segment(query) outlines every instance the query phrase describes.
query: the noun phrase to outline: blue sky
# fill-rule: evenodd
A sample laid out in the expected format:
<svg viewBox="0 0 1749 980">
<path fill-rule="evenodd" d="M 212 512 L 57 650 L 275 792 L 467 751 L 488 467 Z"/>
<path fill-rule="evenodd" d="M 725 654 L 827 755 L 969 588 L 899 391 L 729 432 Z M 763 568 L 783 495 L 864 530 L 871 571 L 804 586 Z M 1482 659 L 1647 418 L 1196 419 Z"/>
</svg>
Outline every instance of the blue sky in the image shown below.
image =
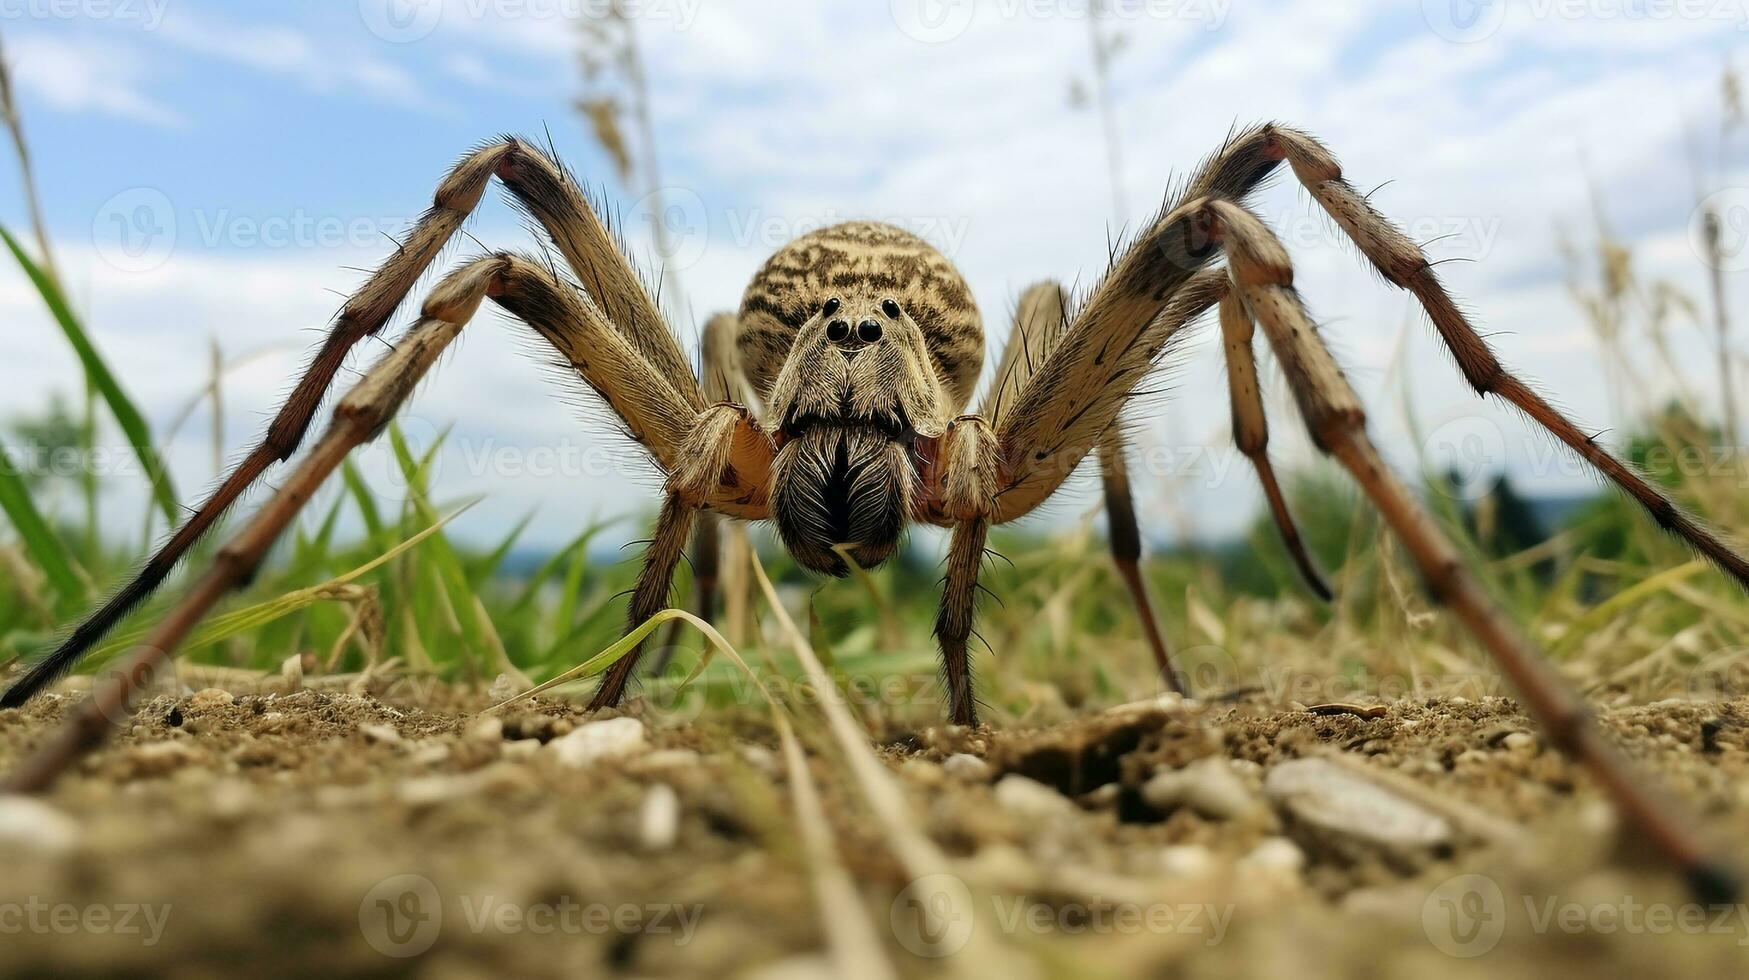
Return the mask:
<svg viewBox="0 0 1749 980">
<path fill-rule="evenodd" d="M 997 344 L 1017 292 L 1044 276 L 1087 282 L 1101 270 L 1110 229 L 1145 217 L 1166 187 L 1239 121 L 1283 119 L 1322 135 L 1365 189 L 1387 183 L 1374 200 L 1452 263 L 1444 271 L 1506 357 L 1597 428 L 1620 424 L 1675 390 L 1638 335 L 1627 348 L 1641 375 L 1610 387 L 1598 342 L 1565 291 L 1556 227 L 1589 237 L 1588 172 L 1643 273 L 1703 299 L 1706 272 L 1689 242 L 1696 195 L 1689 144 L 1699 142 L 1704 184 L 1749 215 L 1743 142 L 1717 149 L 1720 68 L 1744 44 L 1747 0 L 1445 0 L 1286 4 L 1259 0 L 1129 0 L 1110 24 L 1127 38 L 1113 76 L 1127 214 L 1114 216 L 1096 115 L 1069 100 L 1070 83 L 1090 70 L 1085 5 L 1077 0 L 912 0 L 808 4 L 721 0 L 646 0 L 633 8 L 651 79 L 663 175 L 680 242 L 671 260 L 687 299 L 670 310 L 688 343 L 703 314 L 734 306 L 747 277 L 781 240 L 830 220 L 880 216 L 925 233 L 965 269 Z M 598 0 L 0 0 L 0 35 L 14 64 L 58 262 L 98 341 L 160 431 L 203 386 L 211 338 L 236 365 L 226 373 L 225 445 L 233 452 L 253 438 L 343 295 L 424 205 L 445 167 L 472 143 L 502 131 L 541 135 L 626 218 L 633 250 L 648 260 L 652 246 L 637 194 L 619 185 L 569 105 L 580 89 L 575 24 Z M 422 438 L 455 426 L 440 478 L 446 495 L 490 494 L 457 531 L 481 541 L 535 510 L 534 540 L 553 539 L 588 519 L 644 511 L 654 481 L 528 358 L 523 335 L 485 315 L 410 409 L 408 427 Z M 1289 182 L 1261 196 L 1257 209 L 1288 242 L 1305 292 L 1373 411 L 1375 429 L 1396 461 L 1466 452 L 1552 493 L 1584 488 L 1589 479 L 1515 417 L 1473 399 L 1411 304 L 1370 275 Z M 1260 499 L 1231 448 L 1220 362 L 1204 331 L 1174 371 L 1176 393 L 1142 418 L 1142 505 L 1164 535 L 1177 513 L 1211 536 L 1239 527 Z M 77 391 L 79 370 L 18 273 L 0 274 L 0 416 L 38 411 L 51 394 Z M 1702 405 L 1715 406 L 1717 385 L 1706 332 L 1683 321 L 1670 327 L 1675 360 Z M 210 418 L 199 408 L 170 449 L 185 496 L 211 480 Z M 492 247 L 531 241 L 508 208 L 492 200 L 468 227 Z M 1273 402 L 1277 455 L 1290 467 L 1312 458 L 1278 382 Z M 26 214 L 10 162 L 0 185 L 0 220 L 22 230 Z M 1053 509 L 1056 521 L 1075 520 L 1096 501 L 1086 486 Z M 117 506 L 138 506 L 139 488 L 125 476 L 113 481 Z"/>
</svg>

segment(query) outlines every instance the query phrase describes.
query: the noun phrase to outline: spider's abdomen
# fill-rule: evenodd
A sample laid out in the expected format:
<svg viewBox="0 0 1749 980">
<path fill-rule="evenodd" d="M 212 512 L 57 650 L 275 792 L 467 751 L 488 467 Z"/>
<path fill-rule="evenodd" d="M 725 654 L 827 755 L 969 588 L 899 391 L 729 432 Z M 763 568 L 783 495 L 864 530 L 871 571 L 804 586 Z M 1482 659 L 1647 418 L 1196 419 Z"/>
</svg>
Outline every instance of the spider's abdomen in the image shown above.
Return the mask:
<svg viewBox="0 0 1749 980">
<path fill-rule="evenodd" d="M 921 238 L 895 226 L 874 222 L 849 222 L 806 234 L 785 245 L 764 264 L 747 288 L 741 305 L 738 356 L 748 381 L 762 399 L 768 399 L 802 327 L 834 297 L 849 306 L 875 306 L 891 298 L 919 327 L 946 404 L 941 406 L 942 418 L 958 415 L 970 399 L 982 369 L 984 343 L 980 317 L 967 283 L 947 258 Z"/>
</svg>

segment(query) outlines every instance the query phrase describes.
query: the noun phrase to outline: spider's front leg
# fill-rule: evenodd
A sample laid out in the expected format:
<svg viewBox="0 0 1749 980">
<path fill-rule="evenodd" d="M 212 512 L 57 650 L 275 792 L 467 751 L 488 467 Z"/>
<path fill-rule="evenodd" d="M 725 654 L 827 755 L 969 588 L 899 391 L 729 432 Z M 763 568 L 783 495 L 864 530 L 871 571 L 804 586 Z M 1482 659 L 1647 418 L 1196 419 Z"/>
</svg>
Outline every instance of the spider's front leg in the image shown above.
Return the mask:
<svg viewBox="0 0 1749 980">
<path fill-rule="evenodd" d="M 628 608 L 626 628 L 627 634 L 668 606 L 673 577 L 699 512 L 707 508 L 745 518 L 766 517 L 770 471 L 776 452 L 775 444 L 744 406 L 722 401 L 699 415 L 669 469 L 661 512 Z M 622 700 L 642 654 L 642 643 L 609 668 L 588 707 L 593 710 L 617 706 Z"/>
<path fill-rule="evenodd" d="M 975 727 L 978 721 L 968 650 L 974 622 L 978 580 L 1001 479 L 1002 466 L 995 434 L 989 422 L 979 415 L 964 415 L 953 421 L 938 443 L 936 457 L 925 471 L 928 518 L 935 523 L 949 524 L 953 528 L 943 583 L 943 591 L 934 630 L 940 649 L 950 723 Z"/>
</svg>

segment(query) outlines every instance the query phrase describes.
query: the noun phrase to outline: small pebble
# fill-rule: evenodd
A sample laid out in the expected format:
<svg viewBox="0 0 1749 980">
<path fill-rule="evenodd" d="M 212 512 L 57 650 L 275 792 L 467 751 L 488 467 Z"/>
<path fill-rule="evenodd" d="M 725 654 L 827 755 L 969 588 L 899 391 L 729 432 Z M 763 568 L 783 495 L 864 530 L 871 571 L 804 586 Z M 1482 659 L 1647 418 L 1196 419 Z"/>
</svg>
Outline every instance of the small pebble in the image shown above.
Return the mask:
<svg viewBox="0 0 1749 980">
<path fill-rule="evenodd" d="M 1356 772 L 1324 759 L 1308 758 L 1279 763 L 1270 768 L 1265 780 L 1265 792 L 1296 828 L 1296 836 L 1314 836 L 1314 843 L 1371 849 L 1406 859 L 1423 857 L 1453 841 L 1453 829 L 1446 818 Z"/>
<path fill-rule="evenodd" d="M 496 716 L 489 715 L 477 718 L 469 723 L 464 734 L 465 740 L 482 743 L 496 743 L 503 740 L 504 726 L 502 719 Z"/>
<path fill-rule="evenodd" d="M 206 711 L 228 706 L 234 703 L 234 697 L 230 692 L 215 688 L 207 688 L 193 694 L 186 700 L 186 707 L 192 711 Z"/>
<path fill-rule="evenodd" d="M 1206 847 L 1199 845 L 1178 845 L 1163 848 L 1159 856 L 1161 870 L 1166 875 L 1176 877 L 1200 877 L 1209 873 L 1215 866 L 1214 854 Z"/>
<path fill-rule="evenodd" d="M 74 847 L 79 837 L 79 826 L 74 820 L 47 804 L 28 797 L 13 795 L 0 796 L 0 846 L 51 856 L 66 853 Z"/>
<path fill-rule="evenodd" d="M 622 759 L 645 752 L 648 748 L 644 724 L 635 718 L 622 717 L 587 723 L 578 727 L 568 734 L 547 743 L 546 749 L 560 764 L 580 768 L 605 760 Z"/>
<path fill-rule="evenodd" d="M 949 776 L 970 781 L 987 781 L 990 775 L 990 766 L 982 758 L 966 753 L 958 753 L 948 757 L 942 764 L 942 768 Z"/>
<path fill-rule="evenodd" d="M 1167 812 L 1186 806 L 1206 817 L 1219 820 L 1235 820 L 1265 812 L 1263 803 L 1234 771 L 1224 758 L 1209 757 L 1198 761 L 1182 769 L 1162 771 L 1150 779 L 1141 789 L 1141 798 L 1158 811 Z"/>
<path fill-rule="evenodd" d="M 739 750 L 743 759 L 755 768 L 769 775 L 775 776 L 780 774 L 782 769 L 775 754 L 770 750 L 762 746 L 754 745 L 742 745 Z"/>
<path fill-rule="evenodd" d="M 1275 873 L 1296 874 L 1304 868 L 1306 861 L 1305 853 L 1294 843 L 1286 838 L 1276 837 L 1265 839 L 1239 861 L 1241 866 Z"/>
<path fill-rule="evenodd" d="M 651 784 L 641 804 L 639 840 L 646 851 L 661 851 L 670 849 L 677 840 L 679 830 L 680 804 L 678 795 L 673 788 L 664 783 Z"/>
<path fill-rule="evenodd" d="M 1512 751 L 1529 751 L 1534 749 L 1538 743 L 1536 736 L 1526 732 L 1512 732 L 1504 737 L 1501 744 L 1506 749 Z"/>
<path fill-rule="evenodd" d="M 1053 788 L 1028 778 L 1010 773 L 997 782 L 995 788 L 995 798 L 998 805 L 1013 816 L 1025 820 L 1046 820 L 1065 817 L 1077 809 L 1073 803 Z"/>
<path fill-rule="evenodd" d="M 367 741 L 373 744 L 379 744 L 392 745 L 400 743 L 402 739 L 398 731 L 391 726 L 384 724 L 371 724 L 360 726 L 359 731 Z"/>
</svg>

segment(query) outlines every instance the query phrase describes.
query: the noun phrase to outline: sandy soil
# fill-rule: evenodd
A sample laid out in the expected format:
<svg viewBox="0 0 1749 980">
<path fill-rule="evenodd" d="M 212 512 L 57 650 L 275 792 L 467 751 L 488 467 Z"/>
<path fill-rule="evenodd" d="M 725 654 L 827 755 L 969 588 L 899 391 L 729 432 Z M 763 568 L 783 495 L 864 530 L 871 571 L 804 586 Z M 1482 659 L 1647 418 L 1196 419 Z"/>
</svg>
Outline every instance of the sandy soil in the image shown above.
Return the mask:
<svg viewBox="0 0 1749 980">
<path fill-rule="evenodd" d="M 284 975 L 837 977 L 775 737 L 759 716 L 713 714 L 677 727 L 631 711 L 602 728 L 567 702 L 539 701 L 506 710 L 502 723 L 473 717 L 485 697 L 426 686 L 376 695 L 200 693 L 152 699 L 120 735 L 41 801 L 0 798 L 0 971 L 10 974 Z M 1622 837 L 1588 779 L 1549 750 L 1511 700 L 1399 702 L 1369 718 L 1242 701 L 1130 705 L 1038 731 L 882 731 L 881 752 L 924 830 L 952 859 L 950 879 L 911 882 L 818 723 L 802 727 L 838 848 L 871 929 L 897 973 L 1035 976 L 1316 977 L 1430 976 L 1551 977 L 1749 976 L 1749 911 L 1689 906 L 1680 886 Z M 1749 699 L 1617 709 L 1604 718 L 1628 752 L 1701 811 L 1708 836 L 1749 852 Z M 9 766 L 64 714 L 68 697 L 0 714 L 0 765 Z M 935 900 L 943 881 L 970 899 L 974 920 L 920 933 L 916 907 Z M 1330 779 L 1358 785 L 1330 794 Z"/>
</svg>

